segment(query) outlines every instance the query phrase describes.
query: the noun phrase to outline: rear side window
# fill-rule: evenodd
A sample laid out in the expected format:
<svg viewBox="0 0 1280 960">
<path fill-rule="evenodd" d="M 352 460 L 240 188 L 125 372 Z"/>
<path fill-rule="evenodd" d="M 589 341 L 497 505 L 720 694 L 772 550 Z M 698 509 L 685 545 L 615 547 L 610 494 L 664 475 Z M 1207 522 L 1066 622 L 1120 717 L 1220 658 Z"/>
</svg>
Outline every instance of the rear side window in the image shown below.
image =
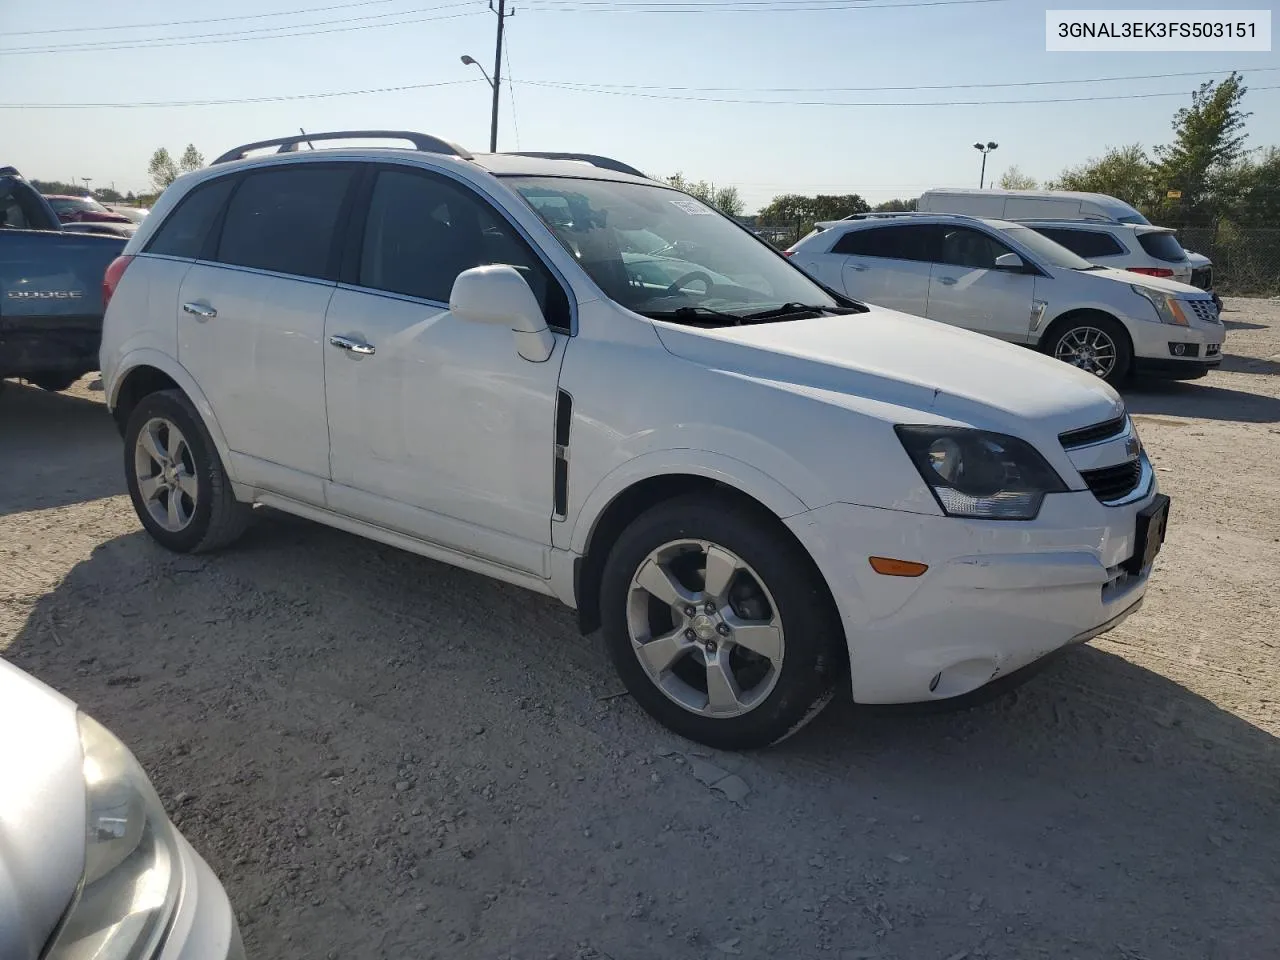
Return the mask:
<svg viewBox="0 0 1280 960">
<path fill-rule="evenodd" d="M 1138 234 L 1139 242 L 1145 251 L 1151 256 L 1157 259 L 1168 262 L 1180 262 L 1186 258 L 1186 253 L 1178 241 L 1175 234 L 1163 232 L 1152 232 Z"/>
<path fill-rule="evenodd" d="M 1079 256 L 1087 259 L 1120 255 L 1128 251 L 1113 236 L 1105 232 L 1057 228 L 1034 228 L 1045 237 L 1058 243 Z"/>
<path fill-rule="evenodd" d="M 305 277 L 324 278 L 328 276 L 339 213 L 355 168 L 351 166 L 317 166 L 310 163 L 254 172 L 244 178 L 230 202 L 216 256 L 219 262 Z"/>
<path fill-rule="evenodd" d="M 530 286 L 550 326 L 569 328 L 568 300 L 561 285 L 513 227 L 482 197 L 455 181 L 424 172 L 386 169 L 379 172 L 370 198 L 357 279 L 358 285 L 447 304 L 457 275 L 468 268 L 490 264 L 506 264 L 518 270 Z"/>
<path fill-rule="evenodd" d="M 233 185 L 232 178 L 224 177 L 195 188 L 182 200 L 159 228 L 146 247 L 146 253 L 189 259 L 199 257 L 208 238 L 210 229 L 229 196 Z"/>
<path fill-rule="evenodd" d="M 932 262 L 935 258 L 935 239 L 938 228 L 928 225 L 897 225 L 858 230 L 849 232 L 839 239 L 833 248 L 832 253 L 923 262 Z"/>
</svg>

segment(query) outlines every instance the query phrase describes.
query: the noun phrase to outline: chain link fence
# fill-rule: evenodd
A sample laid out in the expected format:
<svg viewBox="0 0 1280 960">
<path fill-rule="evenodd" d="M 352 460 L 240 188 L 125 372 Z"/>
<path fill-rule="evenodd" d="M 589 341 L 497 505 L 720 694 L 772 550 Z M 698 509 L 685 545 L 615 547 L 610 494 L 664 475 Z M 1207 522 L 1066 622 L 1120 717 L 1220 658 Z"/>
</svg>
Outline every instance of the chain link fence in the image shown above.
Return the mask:
<svg viewBox="0 0 1280 960">
<path fill-rule="evenodd" d="M 1212 226 L 1183 227 L 1178 230 L 1178 240 L 1185 249 L 1204 255 L 1212 261 L 1215 289 L 1218 294 L 1245 296 L 1280 296 L 1280 228 L 1240 228 L 1224 221 Z"/>
</svg>

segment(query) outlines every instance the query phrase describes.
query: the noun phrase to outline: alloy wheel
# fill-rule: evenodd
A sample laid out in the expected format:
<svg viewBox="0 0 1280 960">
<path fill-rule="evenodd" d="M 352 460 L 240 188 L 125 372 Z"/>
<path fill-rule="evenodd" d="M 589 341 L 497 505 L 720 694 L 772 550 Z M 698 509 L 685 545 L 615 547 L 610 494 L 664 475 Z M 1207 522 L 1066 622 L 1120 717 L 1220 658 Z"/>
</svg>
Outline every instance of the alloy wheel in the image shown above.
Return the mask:
<svg viewBox="0 0 1280 960">
<path fill-rule="evenodd" d="M 1062 337 L 1055 350 L 1055 357 L 1101 378 L 1109 376 L 1115 368 L 1117 353 L 1116 344 L 1110 335 L 1099 328 L 1088 326 L 1081 326 L 1073 329 Z"/>
<path fill-rule="evenodd" d="M 186 528 L 194 517 L 199 491 L 193 454 L 183 432 L 171 421 L 162 417 L 154 417 L 145 423 L 137 438 L 134 454 L 134 463 L 139 493 L 142 501 L 151 518 L 166 531 L 176 533 Z"/>
<path fill-rule="evenodd" d="M 777 683 L 784 656 L 784 632 L 777 606 L 764 583 L 750 566 L 728 549 L 705 540 L 686 539 L 668 542 L 648 553 L 631 580 L 627 603 L 627 624 L 633 650 L 646 675 L 667 697 L 691 713 L 718 718 L 741 716 L 764 701 Z"/>
</svg>

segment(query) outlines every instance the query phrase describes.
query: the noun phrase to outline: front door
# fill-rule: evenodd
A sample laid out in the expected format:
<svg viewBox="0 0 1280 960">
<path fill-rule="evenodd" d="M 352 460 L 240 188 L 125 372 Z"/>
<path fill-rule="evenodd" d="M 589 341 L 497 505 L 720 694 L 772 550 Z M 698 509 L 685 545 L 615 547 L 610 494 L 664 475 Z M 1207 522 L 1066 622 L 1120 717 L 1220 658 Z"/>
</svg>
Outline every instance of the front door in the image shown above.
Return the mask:
<svg viewBox="0 0 1280 960">
<path fill-rule="evenodd" d="M 972 228 L 947 226 L 942 228 L 937 259 L 932 268 L 926 317 L 1017 343 L 1029 343 L 1035 278 L 1031 273 L 995 268 L 995 258 L 1014 251 L 987 233 Z"/>
<path fill-rule="evenodd" d="M 328 476 L 329 458 L 323 384 L 323 336 L 326 311 L 335 288 L 340 212 L 356 166 L 308 163 L 253 171 L 245 175 L 231 196 L 221 234 L 209 259 L 195 262 L 182 279 L 177 298 L 178 357 L 207 397 L 234 457 L 236 473 L 247 482 L 311 501 L 321 496 L 317 479 Z"/>
<path fill-rule="evenodd" d="M 324 377 L 330 439 L 331 507 L 398 531 L 545 577 L 553 507 L 554 421 L 559 372 L 568 340 L 568 299 L 562 286 L 513 226 L 471 187 L 443 174 L 390 164 L 377 170 L 366 204 L 353 212 L 353 227 L 364 232 L 360 252 L 352 257 L 329 307 L 325 326 Z M 512 333 L 501 326 L 466 322 L 449 313 L 448 302 L 454 279 L 464 269 L 487 263 L 510 263 L 527 278 L 556 333 L 556 349 L 547 361 L 535 364 L 518 356 Z"/>
</svg>

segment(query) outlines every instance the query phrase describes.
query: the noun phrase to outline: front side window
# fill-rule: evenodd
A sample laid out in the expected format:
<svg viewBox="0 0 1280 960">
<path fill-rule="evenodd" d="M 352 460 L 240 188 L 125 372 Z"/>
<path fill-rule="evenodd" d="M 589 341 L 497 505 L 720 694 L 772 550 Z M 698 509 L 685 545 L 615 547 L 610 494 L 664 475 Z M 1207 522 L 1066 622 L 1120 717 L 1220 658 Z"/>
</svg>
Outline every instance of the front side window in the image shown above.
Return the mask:
<svg viewBox="0 0 1280 960">
<path fill-rule="evenodd" d="M 229 197 L 234 181 L 232 177 L 225 177 L 197 186 L 182 200 L 159 228 L 146 247 L 146 253 L 189 259 L 199 258 L 208 238 L 209 232 L 219 213 Z"/>
<path fill-rule="evenodd" d="M 1081 270 L 1100 269 L 1055 241 L 1028 227 L 1010 225 L 996 228 L 1000 235 L 1028 249 L 1039 263 L 1066 269 Z"/>
<path fill-rule="evenodd" d="M 939 263 L 976 269 L 994 269 L 997 257 L 1012 252 L 1008 247 L 986 234 L 969 228 L 944 228 L 941 240 Z"/>
<path fill-rule="evenodd" d="M 377 174 L 367 213 L 357 282 L 361 286 L 447 304 L 457 275 L 469 268 L 491 264 L 510 265 L 520 272 L 535 295 L 549 324 L 567 330 L 569 323 L 567 298 L 560 284 L 514 228 L 474 191 L 450 178 L 412 170 L 383 170 Z"/>
<path fill-rule="evenodd" d="M 665 316 L 685 307 L 738 316 L 792 304 L 838 309 L 836 301 L 805 274 L 725 216 L 686 194 L 658 185 L 561 177 L 512 176 L 506 179 L 590 277 L 614 301 L 636 312 Z"/>
<path fill-rule="evenodd" d="M 231 198 L 216 256 L 218 262 L 305 277 L 328 278 L 339 212 L 354 171 L 354 166 L 319 166 L 312 163 L 254 171 L 247 174 Z"/>
</svg>

